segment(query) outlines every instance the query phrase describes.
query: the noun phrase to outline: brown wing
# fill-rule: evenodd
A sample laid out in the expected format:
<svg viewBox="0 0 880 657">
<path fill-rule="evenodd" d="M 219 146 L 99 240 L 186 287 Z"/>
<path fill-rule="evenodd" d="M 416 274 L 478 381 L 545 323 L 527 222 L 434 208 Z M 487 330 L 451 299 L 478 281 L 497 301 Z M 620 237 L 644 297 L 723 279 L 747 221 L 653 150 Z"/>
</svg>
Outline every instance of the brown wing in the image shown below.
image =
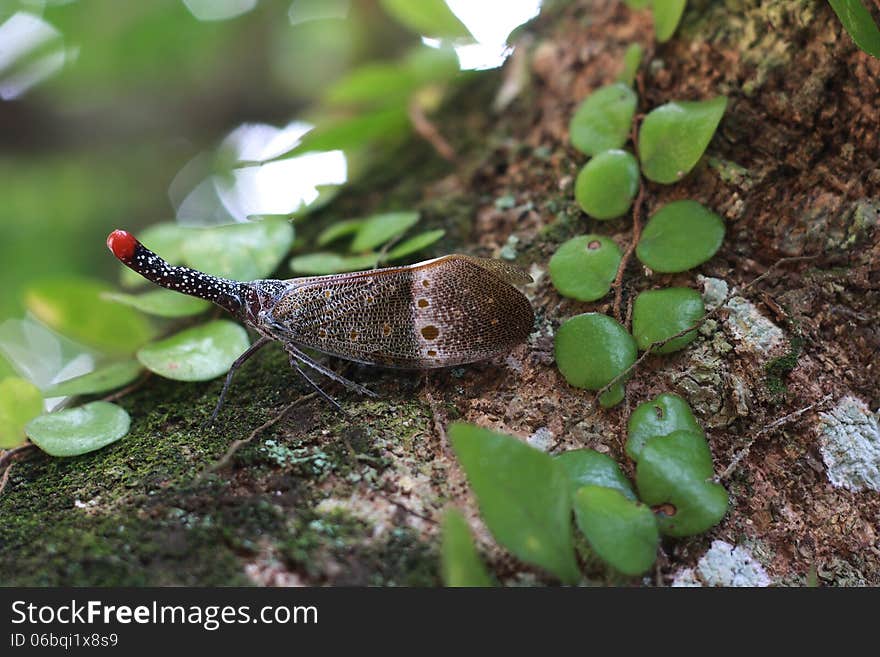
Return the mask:
<svg viewBox="0 0 880 657">
<path fill-rule="evenodd" d="M 526 338 L 532 329 L 534 318 L 530 303 L 511 283 L 532 280 L 526 274 L 504 262 L 457 255 L 451 255 L 410 266 L 289 281 L 290 289 L 277 301 L 271 319 L 280 338 L 350 360 L 394 367 L 418 369 L 442 367 L 482 360 L 506 351 Z"/>
</svg>

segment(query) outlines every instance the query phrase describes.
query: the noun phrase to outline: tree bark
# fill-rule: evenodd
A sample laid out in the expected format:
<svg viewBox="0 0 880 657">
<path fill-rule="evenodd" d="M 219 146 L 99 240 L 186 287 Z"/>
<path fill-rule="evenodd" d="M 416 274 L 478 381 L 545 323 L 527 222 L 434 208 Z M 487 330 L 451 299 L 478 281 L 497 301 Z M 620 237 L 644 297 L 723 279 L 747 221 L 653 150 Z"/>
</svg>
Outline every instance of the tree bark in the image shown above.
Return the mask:
<svg viewBox="0 0 880 657">
<path fill-rule="evenodd" d="M 133 416 L 132 434 L 105 450 L 70 460 L 37 455 L 14 462 L 0 499 L 0 582 L 7 584 L 438 584 L 438 521 L 449 504 L 465 509 L 490 567 L 502 582 L 553 582 L 549 576 L 498 549 L 484 525 L 444 433 L 448 421 L 462 419 L 523 437 L 552 451 L 590 447 L 612 455 L 630 476 L 635 468 L 624 454 L 626 420 L 634 406 L 667 391 L 686 397 L 706 430 L 716 464 L 731 495 L 731 509 L 721 524 L 702 536 L 664 542 L 653 581 L 671 584 L 717 540 L 746 547 L 775 583 L 880 584 L 880 492 L 871 488 L 870 451 L 861 482 L 844 488 L 826 452 L 843 399 L 854 409 L 880 407 L 880 135 L 880 62 L 856 49 L 825 2 L 793 0 L 692 1 L 676 36 L 666 44 L 653 43 L 650 15 L 608 0 L 547 3 L 540 17 L 518 32 L 517 52 L 501 72 L 486 73 L 467 83 L 435 118 L 435 126 L 457 153 L 452 166 L 417 138 L 379 162 L 309 225 L 317 231 L 324 219 L 388 208 L 418 207 L 428 223 L 448 229 L 440 250 L 512 256 L 537 279 L 527 290 L 539 320 L 529 343 L 497 361 L 420 376 L 349 366 L 346 373 L 384 395 L 378 402 L 335 391 L 354 420 L 343 420 L 318 398 L 306 399 L 257 434 L 251 433 L 309 390 L 288 369 L 282 350 L 268 347 L 238 374 L 218 429 L 203 429 L 222 383 L 184 384 L 154 379 L 120 401 Z M 600 223 L 586 217 L 573 202 L 573 179 L 586 159 L 569 145 L 567 127 L 574 108 L 589 92 L 615 79 L 627 45 L 640 42 L 647 52 L 637 80 L 640 114 L 670 100 L 698 100 L 724 94 L 731 100 L 719 130 L 698 167 L 678 185 L 645 187 L 643 219 L 672 199 L 693 198 L 725 217 L 728 231 L 721 252 L 696 271 L 675 275 L 650 274 L 634 260 L 623 276 L 623 306 L 643 289 L 672 285 L 692 286 L 724 298 L 724 286 L 741 294 L 703 328 L 697 341 L 679 355 L 648 358 L 628 383 L 626 401 L 610 411 L 592 407 L 592 393 L 567 386 L 552 361 L 553 332 L 565 318 L 586 311 L 612 312 L 613 295 L 591 305 L 560 298 L 546 276 L 547 262 L 562 240 L 591 231 L 609 235 L 625 248 L 631 239 L 632 219 Z M 864 445 L 872 441 L 870 409 L 848 434 Z M 493 111 L 492 102 L 502 81 L 517 92 L 505 110 Z M 235 440 L 245 440 L 222 470 L 209 471 Z M 618 581 L 594 564 L 584 571 L 590 579 Z M 807 259 L 773 265 L 792 255 Z"/>
</svg>

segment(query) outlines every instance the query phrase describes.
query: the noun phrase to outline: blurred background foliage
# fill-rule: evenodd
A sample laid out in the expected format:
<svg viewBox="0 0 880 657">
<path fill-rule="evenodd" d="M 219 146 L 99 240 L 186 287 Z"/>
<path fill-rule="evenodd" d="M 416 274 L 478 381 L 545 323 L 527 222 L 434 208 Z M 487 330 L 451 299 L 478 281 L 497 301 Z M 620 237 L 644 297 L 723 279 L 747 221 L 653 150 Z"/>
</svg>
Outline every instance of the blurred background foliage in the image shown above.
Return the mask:
<svg viewBox="0 0 880 657">
<path fill-rule="evenodd" d="M 491 68 L 502 63 L 508 32 L 538 12 L 540 0 L 319 0 L 152 0 L 143 3 L 114 0 L 0 0 L 0 259 L 4 294 L 0 295 L 0 320 L 25 317 L 27 291 L 44 280 L 85 276 L 117 284 L 120 268 L 103 245 L 108 231 L 119 226 L 136 232 L 160 221 L 205 226 L 246 221 L 254 215 L 297 215 L 332 196 L 332 187 L 356 176 L 376 142 L 390 142 L 410 134 L 412 105 L 429 112 L 465 69 Z M 0 380 L 13 371 L 0 357 Z"/>
</svg>

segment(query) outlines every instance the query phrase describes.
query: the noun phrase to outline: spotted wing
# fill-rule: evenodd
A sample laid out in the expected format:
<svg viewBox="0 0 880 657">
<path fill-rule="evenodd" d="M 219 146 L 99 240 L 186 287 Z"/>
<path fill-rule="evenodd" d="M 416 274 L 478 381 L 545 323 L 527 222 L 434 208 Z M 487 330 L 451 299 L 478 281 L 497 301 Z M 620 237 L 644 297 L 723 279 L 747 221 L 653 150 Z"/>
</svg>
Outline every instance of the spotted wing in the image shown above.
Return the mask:
<svg viewBox="0 0 880 657">
<path fill-rule="evenodd" d="M 282 339 L 350 360 L 393 367 L 420 369 L 443 367 L 482 360 L 506 351 L 526 338 L 532 329 L 534 318 L 529 301 L 511 284 L 529 282 L 529 276 L 505 262 L 458 255 L 451 255 L 410 266 L 291 281 L 290 289 L 277 301 L 271 318 Z"/>
</svg>

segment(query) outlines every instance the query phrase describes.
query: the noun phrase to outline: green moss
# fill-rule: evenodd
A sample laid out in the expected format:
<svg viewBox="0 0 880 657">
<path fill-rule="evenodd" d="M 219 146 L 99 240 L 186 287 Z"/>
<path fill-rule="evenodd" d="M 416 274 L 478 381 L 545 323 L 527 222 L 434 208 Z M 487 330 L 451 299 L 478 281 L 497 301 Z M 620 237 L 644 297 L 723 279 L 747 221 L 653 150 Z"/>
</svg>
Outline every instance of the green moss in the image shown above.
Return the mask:
<svg viewBox="0 0 880 657">
<path fill-rule="evenodd" d="M 583 230 L 582 222 L 579 209 L 574 208 L 573 202 L 572 205 L 573 212 L 564 211 L 557 214 L 555 219 L 541 228 L 539 235 L 539 239 L 543 242 L 550 244 L 557 244 L 562 242 Z"/>
<path fill-rule="evenodd" d="M 379 488 L 379 475 L 390 465 L 383 448 L 393 445 L 428 460 L 429 416 L 418 401 L 363 400 L 345 393 L 337 393 L 356 419 L 349 423 L 318 399 L 295 409 L 289 416 L 240 449 L 226 470 L 204 477 L 199 476 L 223 455 L 232 441 L 245 438 L 289 401 L 308 391 L 297 379 L 280 347 L 268 347 L 237 374 L 217 428 L 204 428 L 223 382 L 188 384 L 152 378 L 147 385 L 119 402 L 132 414 L 132 433 L 109 447 L 80 457 L 54 459 L 37 452 L 32 459 L 15 464 L 0 502 L 0 585 L 211 585 L 248 584 L 243 565 L 257 558 L 262 546 L 323 545 L 328 535 L 343 543 L 340 578 L 360 579 L 365 583 L 430 583 L 437 567 L 435 547 L 414 533 L 374 544 L 372 526 L 364 521 L 331 517 L 322 528 L 307 528 L 307 520 L 320 517 L 314 509 L 328 495 L 345 500 L 356 487 Z M 323 573 L 329 564 L 319 559 L 313 562 L 313 571 Z M 334 439 L 320 439 L 325 429 Z"/>
<path fill-rule="evenodd" d="M 800 0 L 729 0 L 720 3 L 709 0 L 692 0 L 686 11 L 684 21 L 678 32 L 678 37 L 690 40 L 708 40 L 715 44 L 728 47 L 732 52 L 736 52 L 744 63 L 754 65 L 754 74 L 742 84 L 742 91 L 748 96 L 754 96 L 771 78 L 772 73 L 788 64 L 797 50 L 797 42 L 792 35 L 818 21 L 819 3 Z"/>
<path fill-rule="evenodd" d="M 322 577 L 324 565 L 331 559 L 338 562 L 349 559 L 352 544 L 362 537 L 368 528 L 367 523 L 341 511 L 335 511 L 329 514 L 321 514 L 308 509 L 297 518 L 289 535 L 279 546 L 279 552 L 290 566 L 314 578 Z"/>
<path fill-rule="evenodd" d="M 0 561 L 0 580 L 4 585 L 39 586 L 210 585 L 246 584 L 239 558 L 257 551 L 255 537 L 279 531 L 283 525 L 278 510 L 266 496 L 242 497 L 230 495 L 225 486 L 209 482 L 201 486 L 171 493 L 138 494 L 114 508 L 103 505 L 100 497 L 84 500 L 61 497 L 56 507 L 39 513 L 5 512 L 2 533 L 3 557 Z M 37 481 L 37 485 L 45 484 L 51 479 L 47 476 Z"/>
<path fill-rule="evenodd" d="M 788 374 L 796 367 L 802 352 L 804 341 L 802 337 L 796 336 L 791 339 L 789 351 L 782 356 L 772 359 L 765 364 L 765 384 L 772 397 L 777 398 L 783 398 L 789 391 L 785 382 Z"/>
<path fill-rule="evenodd" d="M 754 184 L 750 171 L 746 168 L 734 162 L 716 157 L 708 157 L 707 162 L 710 167 L 717 172 L 723 182 L 734 185 L 746 191 L 752 188 Z"/>
</svg>

